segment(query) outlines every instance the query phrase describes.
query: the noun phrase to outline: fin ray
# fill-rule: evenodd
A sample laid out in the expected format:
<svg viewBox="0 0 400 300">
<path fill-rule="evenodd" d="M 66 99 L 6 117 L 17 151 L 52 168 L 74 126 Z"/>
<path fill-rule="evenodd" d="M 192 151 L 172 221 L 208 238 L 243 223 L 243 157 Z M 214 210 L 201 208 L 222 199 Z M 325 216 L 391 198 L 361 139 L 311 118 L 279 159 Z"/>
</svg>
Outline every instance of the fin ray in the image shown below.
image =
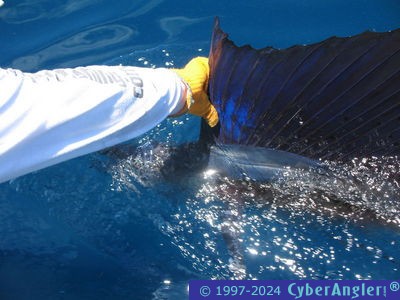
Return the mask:
<svg viewBox="0 0 400 300">
<path fill-rule="evenodd" d="M 348 38 L 333 37 L 319 43 L 303 46 L 295 46 L 281 50 L 270 47 L 257 50 L 247 46 L 237 47 L 220 28 L 216 18 L 209 57 L 210 69 L 209 91 L 210 97 L 220 116 L 220 126 L 217 143 L 247 145 L 284 150 L 314 158 L 352 159 L 350 156 L 367 153 L 400 154 L 397 138 L 400 121 L 398 107 L 400 100 L 399 90 L 400 82 L 400 29 L 385 33 L 367 32 Z M 381 147 L 382 143 L 388 145 L 386 150 Z"/>
</svg>

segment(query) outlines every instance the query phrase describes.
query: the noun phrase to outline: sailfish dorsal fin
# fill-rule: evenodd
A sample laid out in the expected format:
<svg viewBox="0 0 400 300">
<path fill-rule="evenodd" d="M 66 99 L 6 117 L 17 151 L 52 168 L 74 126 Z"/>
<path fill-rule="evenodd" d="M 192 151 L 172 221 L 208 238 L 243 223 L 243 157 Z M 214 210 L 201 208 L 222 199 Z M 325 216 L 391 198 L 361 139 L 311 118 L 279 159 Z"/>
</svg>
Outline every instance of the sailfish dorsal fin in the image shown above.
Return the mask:
<svg viewBox="0 0 400 300">
<path fill-rule="evenodd" d="M 314 158 L 347 160 L 357 156 L 386 155 L 400 155 L 400 29 L 385 33 L 365 32 L 355 36 L 345 38 L 333 37 L 318 43 L 302 46 L 298 45 L 282 50 L 269 47 L 257 50 L 247 45 L 240 47 L 236 46 L 220 28 L 217 18 L 214 27 L 209 58 L 210 68 L 209 95 L 219 114 L 220 126 L 217 142 L 225 144 L 240 144 L 279 149 Z"/>
</svg>

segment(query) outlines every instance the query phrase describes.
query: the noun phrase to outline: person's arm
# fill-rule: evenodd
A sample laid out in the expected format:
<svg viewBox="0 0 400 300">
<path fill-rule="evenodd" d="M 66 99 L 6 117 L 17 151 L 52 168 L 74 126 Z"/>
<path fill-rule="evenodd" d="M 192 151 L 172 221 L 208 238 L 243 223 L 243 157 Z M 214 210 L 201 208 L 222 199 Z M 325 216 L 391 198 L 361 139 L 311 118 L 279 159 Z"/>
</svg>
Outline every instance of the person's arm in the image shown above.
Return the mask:
<svg viewBox="0 0 400 300">
<path fill-rule="evenodd" d="M 72 69 L 62 69 L 33 73 L 25 73 L 11 69 L 0 69 L 0 183 L 5 181 L 54 164 L 126 141 L 146 132 L 170 115 L 176 114 L 184 106 L 187 87 L 173 71 L 165 69 L 150 69 L 130 67 L 91 66 Z"/>
</svg>

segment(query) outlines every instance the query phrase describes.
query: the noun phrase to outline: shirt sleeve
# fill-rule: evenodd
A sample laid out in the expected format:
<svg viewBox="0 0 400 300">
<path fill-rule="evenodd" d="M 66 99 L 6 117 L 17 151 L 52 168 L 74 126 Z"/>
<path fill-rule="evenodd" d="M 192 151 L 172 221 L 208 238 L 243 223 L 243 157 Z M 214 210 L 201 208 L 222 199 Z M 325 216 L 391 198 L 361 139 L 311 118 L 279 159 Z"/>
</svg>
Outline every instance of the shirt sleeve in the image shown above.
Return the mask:
<svg viewBox="0 0 400 300">
<path fill-rule="evenodd" d="M 8 180 L 51 165 L 123 142 L 145 133 L 167 117 L 180 110 L 184 102 L 186 87 L 175 73 L 166 69 L 153 69 L 117 66 L 91 66 L 72 69 L 45 70 L 35 73 L 25 73 L 12 69 L 0 69 L 0 183 Z"/>
</svg>

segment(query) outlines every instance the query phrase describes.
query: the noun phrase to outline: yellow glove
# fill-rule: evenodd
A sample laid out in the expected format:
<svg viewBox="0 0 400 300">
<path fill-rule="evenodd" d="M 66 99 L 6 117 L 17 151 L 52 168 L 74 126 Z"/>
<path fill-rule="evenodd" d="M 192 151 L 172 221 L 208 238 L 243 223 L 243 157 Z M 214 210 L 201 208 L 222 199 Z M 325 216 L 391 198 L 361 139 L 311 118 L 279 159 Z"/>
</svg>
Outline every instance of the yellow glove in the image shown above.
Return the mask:
<svg viewBox="0 0 400 300">
<path fill-rule="evenodd" d="M 187 112 L 204 118 L 209 125 L 213 128 L 218 122 L 218 114 L 215 108 L 211 103 L 207 94 L 209 75 L 209 71 L 208 58 L 204 57 L 196 57 L 189 62 L 183 69 L 173 69 L 188 85 L 190 89 L 187 93 L 187 99 L 185 108 L 183 109 L 181 113 Z"/>
</svg>

